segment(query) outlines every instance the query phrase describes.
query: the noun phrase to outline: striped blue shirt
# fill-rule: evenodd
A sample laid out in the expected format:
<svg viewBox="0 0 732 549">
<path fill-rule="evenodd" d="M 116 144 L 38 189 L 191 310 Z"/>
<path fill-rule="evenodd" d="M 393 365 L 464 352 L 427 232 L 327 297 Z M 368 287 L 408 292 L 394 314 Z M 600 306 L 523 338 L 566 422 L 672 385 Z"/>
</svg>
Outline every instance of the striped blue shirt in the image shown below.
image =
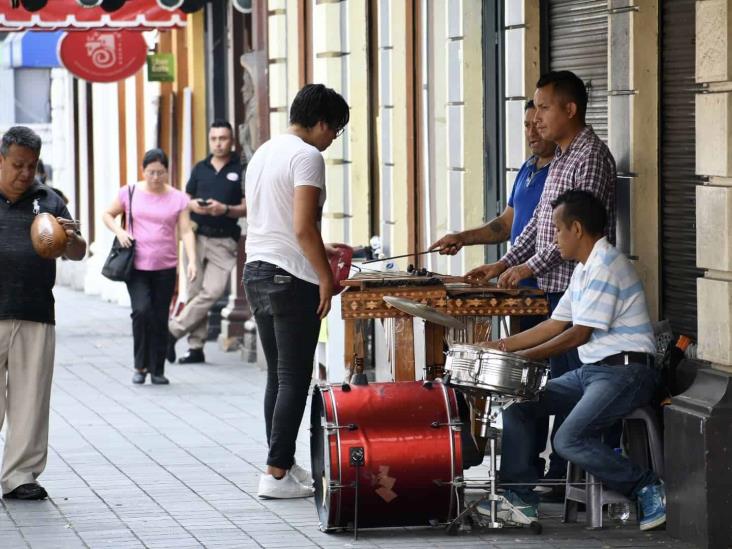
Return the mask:
<svg viewBox="0 0 732 549">
<path fill-rule="evenodd" d="M 603 237 L 597 241 L 585 264 L 578 264 L 573 272 L 569 286 L 552 315 L 553 319 L 594 328 L 589 341 L 578 348 L 579 357 L 584 364 L 598 363 L 608 356 L 623 352 L 655 353 L 655 342 L 642 283 L 630 261 Z"/>
</svg>

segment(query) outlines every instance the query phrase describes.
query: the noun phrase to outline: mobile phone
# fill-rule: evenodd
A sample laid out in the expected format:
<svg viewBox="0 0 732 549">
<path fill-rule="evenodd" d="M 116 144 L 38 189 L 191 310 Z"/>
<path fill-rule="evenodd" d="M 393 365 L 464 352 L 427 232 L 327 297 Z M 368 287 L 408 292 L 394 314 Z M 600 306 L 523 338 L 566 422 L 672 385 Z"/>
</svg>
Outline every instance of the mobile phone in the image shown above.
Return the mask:
<svg viewBox="0 0 732 549">
<path fill-rule="evenodd" d="M 199 205 L 204 207 L 209 205 L 211 200 L 198 198 L 197 201 Z"/>
</svg>

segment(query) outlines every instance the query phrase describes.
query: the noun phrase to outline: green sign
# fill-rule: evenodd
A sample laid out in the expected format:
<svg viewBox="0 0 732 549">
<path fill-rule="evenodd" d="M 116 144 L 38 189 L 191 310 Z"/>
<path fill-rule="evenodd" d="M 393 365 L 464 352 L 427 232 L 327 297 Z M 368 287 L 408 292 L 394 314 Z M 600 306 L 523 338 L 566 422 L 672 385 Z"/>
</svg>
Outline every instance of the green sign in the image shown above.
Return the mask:
<svg viewBox="0 0 732 549">
<path fill-rule="evenodd" d="M 175 81 L 175 61 L 173 53 L 156 53 L 147 56 L 147 69 L 148 81 L 171 82 Z"/>
</svg>

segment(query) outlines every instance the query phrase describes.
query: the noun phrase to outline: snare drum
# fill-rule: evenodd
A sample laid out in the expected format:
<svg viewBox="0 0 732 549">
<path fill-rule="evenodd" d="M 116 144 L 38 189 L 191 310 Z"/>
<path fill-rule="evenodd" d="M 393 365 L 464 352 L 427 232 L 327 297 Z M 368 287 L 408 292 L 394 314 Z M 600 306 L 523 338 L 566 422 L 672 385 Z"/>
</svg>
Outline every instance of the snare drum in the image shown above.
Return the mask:
<svg viewBox="0 0 732 549">
<path fill-rule="evenodd" d="M 548 364 L 536 362 L 524 358 L 516 354 L 483 348 L 473 371 L 473 386 L 481 391 L 530 399 L 535 398 L 544 387 L 548 379 Z"/>
<path fill-rule="evenodd" d="M 462 476 L 462 450 L 460 434 L 460 421 L 455 391 L 439 382 L 398 382 L 361 385 L 321 385 L 314 388 L 311 411 L 311 453 L 316 505 L 321 529 L 326 532 L 350 527 L 356 518 L 355 502 L 358 496 L 358 527 L 413 526 L 447 522 L 455 518 L 458 511 L 458 478 Z"/>
<path fill-rule="evenodd" d="M 467 344 L 454 344 L 449 347 L 446 357 L 444 368 L 446 378 L 449 384 L 456 387 L 460 390 L 469 391 L 478 389 L 475 381 L 474 372 L 483 352 L 486 349 L 477 345 Z"/>
</svg>

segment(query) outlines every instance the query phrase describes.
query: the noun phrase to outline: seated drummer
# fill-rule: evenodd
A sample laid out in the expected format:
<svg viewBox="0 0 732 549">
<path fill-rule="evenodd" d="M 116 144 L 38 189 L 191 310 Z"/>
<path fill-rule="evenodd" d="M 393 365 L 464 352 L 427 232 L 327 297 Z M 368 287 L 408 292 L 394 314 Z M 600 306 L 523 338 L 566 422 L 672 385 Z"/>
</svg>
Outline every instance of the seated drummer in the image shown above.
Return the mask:
<svg viewBox="0 0 732 549">
<path fill-rule="evenodd" d="M 644 470 L 602 442 L 599 434 L 635 409 L 651 402 L 659 381 L 659 373 L 653 363 L 655 344 L 642 284 L 629 260 L 603 237 L 607 217 L 604 204 L 588 191 L 569 190 L 552 202 L 555 239 L 563 259 L 577 261 L 569 286 L 550 318 L 532 329 L 504 339 L 484 343 L 491 348 L 512 352 L 533 360 L 543 360 L 577 346 L 582 366 L 550 381 L 537 400 L 514 404 L 504 411 L 500 479 L 502 483 L 522 483 L 506 491 L 505 497 L 529 518 L 536 518 L 539 498 L 533 489 L 536 482 L 534 421 L 552 414 L 568 414 L 554 440 L 555 449 L 560 455 L 598 478 L 609 488 L 640 502 L 640 530 L 647 530 L 665 523 L 665 494 L 663 484 L 651 470 Z"/>
</svg>

